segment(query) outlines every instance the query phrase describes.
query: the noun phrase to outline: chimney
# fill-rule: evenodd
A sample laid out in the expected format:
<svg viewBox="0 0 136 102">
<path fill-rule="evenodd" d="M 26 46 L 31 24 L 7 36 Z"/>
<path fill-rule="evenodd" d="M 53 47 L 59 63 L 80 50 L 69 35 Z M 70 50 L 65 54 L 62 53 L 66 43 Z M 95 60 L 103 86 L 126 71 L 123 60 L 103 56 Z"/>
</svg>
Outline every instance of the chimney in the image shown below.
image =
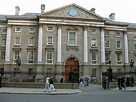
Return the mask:
<svg viewBox="0 0 136 102">
<path fill-rule="evenodd" d="M 20 6 L 15 6 L 15 15 L 19 15 L 20 8 L 18 7 Z"/>
<path fill-rule="evenodd" d="M 41 4 L 41 13 L 44 13 L 45 7 L 45 5 L 43 4 Z"/>
<path fill-rule="evenodd" d="M 109 16 L 109 17 L 111 20 L 115 20 L 115 13 L 111 13 Z"/>
<path fill-rule="evenodd" d="M 95 8 L 93 8 L 89 11 L 94 14 L 95 14 Z"/>
</svg>

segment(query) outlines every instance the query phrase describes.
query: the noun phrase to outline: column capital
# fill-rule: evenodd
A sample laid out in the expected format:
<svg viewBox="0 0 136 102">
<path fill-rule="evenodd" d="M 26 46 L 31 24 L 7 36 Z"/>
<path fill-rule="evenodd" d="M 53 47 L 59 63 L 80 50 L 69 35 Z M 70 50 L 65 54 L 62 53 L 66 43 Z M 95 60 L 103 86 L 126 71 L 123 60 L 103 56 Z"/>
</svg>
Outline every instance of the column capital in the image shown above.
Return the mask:
<svg viewBox="0 0 136 102">
<path fill-rule="evenodd" d="M 88 28 L 87 24 L 86 26 L 85 24 L 83 27 L 84 30 L 87 30 Z"/>
</svg>

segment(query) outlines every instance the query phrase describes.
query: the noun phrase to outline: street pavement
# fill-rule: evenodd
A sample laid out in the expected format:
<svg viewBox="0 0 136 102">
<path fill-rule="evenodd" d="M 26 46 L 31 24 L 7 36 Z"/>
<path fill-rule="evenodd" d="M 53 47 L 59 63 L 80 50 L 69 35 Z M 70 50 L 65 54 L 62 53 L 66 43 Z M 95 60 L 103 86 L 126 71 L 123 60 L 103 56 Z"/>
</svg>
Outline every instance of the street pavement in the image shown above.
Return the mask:
<svg viewBox="0 0 136 102">
<path fill-rule="evenodd" d="M 88 85 L 90 86 L 83 87 L 79 87 L 79 89 L 56 89 L 56 91 L 46 92 L 44 92 L 44 89 L 30 88 L 18 88 L 4 87 L 0 88 L 0 93 L 13 94 L 36 94 L 51 95 L 61 95 L 76 94 L 89 94 L 87 93 L 96 94 L 101 94 L 105 93 L 106 90 L 103 89 L 101 85 L 91 84 Z M 112 92 L 119 92 L 117 91 L 126 92 L 136 92 L 136 86 L 132 87 L 127 87 L 126 89 L 118 90 L 118 88 L 108 89 L 107 92 L 109 91 Z"/>
</svg>

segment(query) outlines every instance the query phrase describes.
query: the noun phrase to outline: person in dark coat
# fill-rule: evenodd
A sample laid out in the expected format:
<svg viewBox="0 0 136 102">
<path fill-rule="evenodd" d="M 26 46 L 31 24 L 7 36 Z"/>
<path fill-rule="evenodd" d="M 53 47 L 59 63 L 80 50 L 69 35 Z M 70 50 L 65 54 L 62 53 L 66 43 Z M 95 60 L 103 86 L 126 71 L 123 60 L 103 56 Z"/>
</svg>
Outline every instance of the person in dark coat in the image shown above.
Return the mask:
<svg viewBox="0 0 136 102">
<path fill-rule="evenodd" d="M 52 91 L 50 90 L 56 91 L 56 89 L 54 87 L 53 77 L 51 77 L 49 81 L 50 86 L 49 91 Z"/>
<path fill-rule="evenodd" d="M 122 84 L 121 86 L 122 81 L 121 83 L 121 77 L 119 75 L 118 80 L 118 86 L 119 90 L 122 90 Z"/>
<path fill-rule="evenodd" d="M 131 87 L 133 87 L 134 79 L 132 75 L 130 78 Z"/>
</svg>

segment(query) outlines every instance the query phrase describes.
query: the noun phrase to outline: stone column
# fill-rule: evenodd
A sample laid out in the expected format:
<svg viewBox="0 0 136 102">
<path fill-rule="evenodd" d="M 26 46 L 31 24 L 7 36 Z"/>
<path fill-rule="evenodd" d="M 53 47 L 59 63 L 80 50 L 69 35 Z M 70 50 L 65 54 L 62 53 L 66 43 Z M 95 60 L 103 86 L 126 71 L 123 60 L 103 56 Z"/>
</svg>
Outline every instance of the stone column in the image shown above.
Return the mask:
<svg viewBox="0 0 136 102">
<path fill-rule="evenodd" d="M 10 50 L 11 36 L 11 27 L 12 26 L 8 25 L 7 30 L 6 42 L 6 46 L 5 57 L 4 72 L 9 72 L 10 64 Z M 3 78 L 2 76 L 3 81 L 6 81 L 4 82 L 9 81 L 10 81 L 10 74 L 6 73 L 8 74 L 4 74 Z"/>
<path fill-rule="evenodd" d="M 42 27 L 44 26 L 40 25 L 39 24 L 39 28 L 38 39 L 38 55 L 37 53 L 38 57 L 37 64 L 37 69 L 36 70 L 37 74 L 35 78 L 35 81 L 38 82 L 43 82 L 44 80 L 43 81 L 42 68 L 42 62 L 43 64 L 42 59 L 42 44 L 43 32 L 43 28 Z"/>
<path fill-rule="evenodd" d="M 84 63 L 87 64 L 88 62 L 88 45 L 87 32 L 87 27 L 84 27 Z"/>
<path fill-rule="evenodd" d="M 57 42 L 58 40 L 57 47 L 57 64 L 61 64 L 62 63 L 61 60 L 61 52 L 62 54 L 61 49 L 61 27 L 62 26 L 58 25 L 58 38 Z"/>
<path fill-rule="evenodd" d="M 125 51 L 124 49 L 125 57 L 125 64 L 128 64 L 129 63 L 128 58 L 128 40 L 127 33 L 128 32 L 124 31 L 124 47 Z"/>
<path fill-rule="evenodd" d="M 104 28 L 101 28 L 101 64 L 105 64 L 105 46 L 104 33 Z"/>
</svg>

